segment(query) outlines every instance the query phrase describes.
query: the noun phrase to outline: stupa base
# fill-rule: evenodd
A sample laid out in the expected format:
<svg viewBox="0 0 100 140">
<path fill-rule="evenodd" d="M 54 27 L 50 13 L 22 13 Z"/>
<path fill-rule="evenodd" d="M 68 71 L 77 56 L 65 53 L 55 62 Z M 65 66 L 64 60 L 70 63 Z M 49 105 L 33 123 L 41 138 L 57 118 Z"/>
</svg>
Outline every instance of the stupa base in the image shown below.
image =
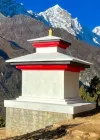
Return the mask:
<svg viewBox="0 0 100 140">
<path fill-rule="evenodd" d="M 8 100 L 10 101 L 5 100 L 4 103 L 4 104 L 6 108 L 6 129 L 10 131 L 9 132 L 13 133 L 13 135 L 19 135 L 31 132 L 45 127 L 54 123 L 60 122 L 65 120 L 68 119 L 72 119 L 79 114 L 83 112 L 84 112 L 95 109 L 95 106 L 97 106 L 93 103 L 79 103 L 66 105 L 52 104 L 39 103 L 31 102 L 22 101 L 12 100 Z"/>
<path fill-rule="evenodd" d="M 53 99 L 48 98 L 44 98 L 34 97 L 30 97 L 20 96 L 15 100 L 19 101 L 23 101 L 30 102 L 40 103 L 53 104 L 60 104 L 64 105 L 69 104 L 80 103 L 84 102 L 80 97 L 74 98 L 63 99 L 59 99 L 51 98 Z"/>
</svg>

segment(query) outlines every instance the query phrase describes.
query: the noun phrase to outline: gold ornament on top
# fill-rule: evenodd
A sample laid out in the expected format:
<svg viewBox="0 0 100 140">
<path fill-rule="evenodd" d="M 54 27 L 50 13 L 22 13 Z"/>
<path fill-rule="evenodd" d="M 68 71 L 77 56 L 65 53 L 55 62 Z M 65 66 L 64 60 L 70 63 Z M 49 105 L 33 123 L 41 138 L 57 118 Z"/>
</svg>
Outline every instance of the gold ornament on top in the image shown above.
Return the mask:
<svg viewBox="0 0 100 140">
<path fill-rule="evenodd" d="M 51 28 L 49 30 L 49 36 L 52 36 L 53 34 L 53 32 Z"/>
</svg>

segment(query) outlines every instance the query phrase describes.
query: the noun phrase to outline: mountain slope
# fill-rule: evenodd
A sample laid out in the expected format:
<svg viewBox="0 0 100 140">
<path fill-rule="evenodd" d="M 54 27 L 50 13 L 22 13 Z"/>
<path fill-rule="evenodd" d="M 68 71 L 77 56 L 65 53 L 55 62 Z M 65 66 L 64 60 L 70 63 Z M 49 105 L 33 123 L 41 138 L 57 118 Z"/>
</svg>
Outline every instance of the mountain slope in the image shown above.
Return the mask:
<svg viewBox="0 0 100 140">
<path fill-rule="evenodd" d="M 38 14 L 31 11 L 27 11 L 25 8 L 23 3 L 17 3 L 16 0 L 0 0 L 0 18 L 3 17 L 1 18 L 6 17 L 12 17 L 16 15 L 21 15 L 19 14 L 24 15 L 26 15 L 39 20 L 42 21 L 47 25 L 49 25 L 49 24 L 43 17 L 43 16 L 38 15 Z"/>
<path fill-rule="evenodd" d="M 17 97 L 19 95 L 20 95 L 21 88 L 20 84 L 21 86 L 21 73 L 13 67 L 6 64 L 5 61 L 7 59 L 9 59 L 15 57 L 19 57 L 17 56 L 23 55 L 28 53 L 28 51 L 26 51 L 26 50 L 22 48 L 18 48 L 18 47 L 8 40 L 1 36 L 0 37 L 0 116 L 1 114 L 4 118 L 5 114 L 4 103 L 4 99 L 11 99 Z"/>
<path fill-rule="evenodd" d="M 7 16 L 11 17 L 15 15 L 22 14 L 27 14 L 27 12 L 22 3 L 18 3 L 14 0 L 0 0 L 0 12 L 5 16 Z"/>
</svg>

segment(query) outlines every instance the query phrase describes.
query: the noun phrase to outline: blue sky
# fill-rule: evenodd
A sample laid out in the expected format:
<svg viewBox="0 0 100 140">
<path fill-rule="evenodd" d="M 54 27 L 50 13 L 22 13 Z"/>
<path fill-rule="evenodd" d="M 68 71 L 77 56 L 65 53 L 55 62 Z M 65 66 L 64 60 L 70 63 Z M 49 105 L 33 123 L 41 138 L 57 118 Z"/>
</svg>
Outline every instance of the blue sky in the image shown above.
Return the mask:
<svg viewBox="0 0 100 140">
<path fill-rule="evenodd" d="M 30 9 L 34 11 L 35 12 L 40 13 L 38 12 L 44 11 L 50 7 L 55 5 L 56 4 L 60 5 L 61 7 L 65 9 L 69 12 L 71 13 L 73 18 L 78 17 L 79 20 L 81 24 L 86 26 L 91 29 L 92 29 L 96 26 L 99 26 L 100 24 L 100 0 L 17 0 L 15 1 L 24 3 L 25 8 L 28 10 L 30 10 Z"/>
</svg>

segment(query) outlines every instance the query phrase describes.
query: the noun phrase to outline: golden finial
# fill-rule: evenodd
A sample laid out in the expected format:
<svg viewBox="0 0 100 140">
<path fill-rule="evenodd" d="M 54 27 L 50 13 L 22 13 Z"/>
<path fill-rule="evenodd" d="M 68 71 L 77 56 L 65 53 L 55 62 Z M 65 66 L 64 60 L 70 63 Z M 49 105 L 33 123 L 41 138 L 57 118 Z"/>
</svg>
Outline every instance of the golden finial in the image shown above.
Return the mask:
<svg viewBox="0 0 100 140">
<path fill-rule="evenodd" d="M 51 28 L 50 28 L 49 32 L 49 36 L 52 36 L 53 34 L 53 32 Z"/>
</svg>

